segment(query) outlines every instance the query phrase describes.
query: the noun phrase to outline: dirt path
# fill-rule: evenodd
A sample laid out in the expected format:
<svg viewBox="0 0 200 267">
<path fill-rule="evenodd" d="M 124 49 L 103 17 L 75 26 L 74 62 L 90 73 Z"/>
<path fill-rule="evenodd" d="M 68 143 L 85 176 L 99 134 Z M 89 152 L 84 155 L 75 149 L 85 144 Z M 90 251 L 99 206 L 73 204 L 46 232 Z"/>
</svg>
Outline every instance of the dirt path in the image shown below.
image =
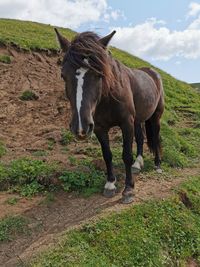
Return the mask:
<svg viewBox="0 0 200 267">
<path fill-rule="evenodd" d="M 48 203 L 43 201 L 45 198 L 35 198 L 31 201 L 27 201 L 27 205 L 21 205 L 19 201 L 15 206 L 16 213 L 25 216 L 29 221 L 29 233 L 18 236 L 18 238 L 10 242 L 0 244 L 0 266 L 7 267 L 17 266 L 20 263 L 22 267 L 26 261 L 49 246 L 56 243 L 63 232 L 72 228 L 80 225 L 81 223 L 101 217 L 113 211 L 117 212 L 130 206 L 120 204 L 121 193 L 117 194 L 113 199 L 106 199 L 100 193 L 89 198 L 78 197 L 72 194 L 60 193 L 55 195 L 55 199 Z M 162 199 L 167 197 L 172 193 L 171 189 L 175 187 L 189 176 L 199 174 L 200 168 L 190 169 L 177 171 L 176 178 L 166 180 L 161 178 L 160 180 L 147 178 L 143 175 L 139 175 L 136 187 L 136 195 L 134 205 L 143 201 L 151 199 Z M 6 194 L 0 194 L 0 210 L 5 202 Z M 13 216 L 13 206 L 10 210 Z M 9 208 L 7 208 L 7 214 L 9 214 Z"/>
</svg>

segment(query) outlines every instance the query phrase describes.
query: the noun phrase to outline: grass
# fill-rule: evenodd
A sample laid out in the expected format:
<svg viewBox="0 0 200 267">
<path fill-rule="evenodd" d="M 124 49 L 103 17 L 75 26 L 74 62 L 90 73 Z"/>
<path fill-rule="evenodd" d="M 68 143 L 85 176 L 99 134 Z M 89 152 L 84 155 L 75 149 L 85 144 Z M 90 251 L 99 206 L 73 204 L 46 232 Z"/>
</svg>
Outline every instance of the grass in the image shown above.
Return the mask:
<svg viewBox="0 0 200 267">
<path fill-rule="evenodd" d="M 18 234 L 25 233 L 27 230 L 27 222 L 25 218 L 21 216 L 10 216 L 0 220 L 0 243 L 6 241 L 10 241 L 14 239 L 17 235 Z"/>
<path fill-rule="evenodd" d="M 71 266 L 90 266 L 141 267 L 145 266 L 150 267 L 175 266 L 186 267 L 188 258 L 193 258 L 200 264 L 200 212 L 199 208 L 200 176 L 192 177 L 186 182 L 176 189 L 176 194 L 169 199 L 157 201 L 155 200 L 137 205 L 119 213 L 115 213 L 94 223 L 85 224 L 79 230 L 72 230 L 64 235 L 60 244 L 42 254 L 36 261 L 31 264 L 32 267 L 37 267 L 60 266 L 64 267 Z M 184 190 L 191 204 L 191 208 L 187 208 L 178 195 Z"/>
<path fill-rule="evenodd" d="M 7 55 L 1 55 L 0 53 L 0 62 L 8 64 L 12 63 L 11 62 L 11 57 Z"/>
<path fill-rule="evenodd" d="M 35 160 L 27 158 L 24 158 L 11 161 L 10 164 L 6 165 L 2 163 L 0 165 L 0 186 L 1 190 L 9 190 L 13 192 L 16 192 L 23 196 L 31 196 L 44 191 L 51 185 L 51 179 L 56 171 L 57 169 L 56 165 L 54 164 L 49 165 L 41 160 Z"/>
<path fill-rule="evenodd" d="M 37 96 L 35 92 L 28 90 L 27 90 L 23 92 L 19 98 L 21 99 L 19 100 L 25 101 L 38 100 L 39 97 Z"/>
<path fill-rule="evenodd" d="M 32 49 L 37 50 L 54 50 L 58 49 L 58 45 L 55 37 L 55 33 L 52 26 L 44 24 L 33 22 L 15 20 L 7 19 L 0 19 L 0 43 L 5 44 L 14 44 L 24 49 L 28 50 Z M 63 34 L 67 34 L 70 39 L 74 36 L 74 32 L 69 29 L 65 29 L 59 28 L 59 29 Z"/>
<path fill-rule="evenodd" d="M 4 155 L 6 154 L 6 150 L 5 146 L 1 140 L 0 141 L 0 158 Z"/>
<path fill-rule="evenodd" d="M 1 190 L 8 190 L 11 192 L 19 193 L 21 196 L 30 197 L 35 195 L 39 193 L 45 193 L 48 191 L 54 191 L 59 189 L 63 189 L 67 192 L 75 191 L 84 195 L 87 196 L 91 195 L 93 193 L 99 192 L 102 190 L 105 180 L 105 176 L 103 172 L 96 169 L 94 165 L 92 164 L 90 159 L 84 160 L 79 160 L 74 157 L 70 157 L 70 161 L 74 168 L 73 170 L 63 170 L 55 163 L 46 163 L 39 159 L 23 158 L 11 161 L 8 165 L 0 163 L 0 186 Z M 59 180 L 58 185 L 54 185 L 53 179 Z"/>
<path fill-rule="evenodd" d="M 62 129 L 62 133 L 61 144 L 63 145 L 67 145 L 71 143 L 73 140 L 74 142 L 74 137 L 72 133 L 68 130 Z"/>
</svg>

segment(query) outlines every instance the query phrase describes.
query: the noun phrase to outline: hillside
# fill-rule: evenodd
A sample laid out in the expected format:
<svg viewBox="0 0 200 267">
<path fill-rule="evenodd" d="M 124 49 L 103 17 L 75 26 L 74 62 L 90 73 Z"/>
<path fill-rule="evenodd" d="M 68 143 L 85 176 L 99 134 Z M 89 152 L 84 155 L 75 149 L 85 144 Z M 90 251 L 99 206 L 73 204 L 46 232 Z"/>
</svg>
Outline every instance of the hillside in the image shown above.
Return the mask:
<svg viewBox="0 0 200 267">
<path fill-rule="evenodd" d="M 6 142 L 10 147 L 9 140 L 12 140 L 14 150 L 17 145 L 26 149 L 25 145 L 28 138 L 27 145 L 34 150 L 34 143 L 31 137 L 26 132 L 41 137 L 37 138 L 33 137 L 35 142 L 41 144 L 46 142 L 41 134 L 40 127 L 45 128 L 45 125 L 52 121 L 50 127 L 59 135 L 60 128 L 66 128 L 69 117 L 63 93 L 63 85 L 59 75 L 59 67 L 57 64 L 58 57 L 55 52 L 58 47 L 52 26 L 36 23 L 2 19 L 1 18 L 0 23 L 1 62 L 5 60 L 5 54 L 11 62 L 11 64 L 1 63 L 1 73 L 6 73 L 1 78 L 0 86 L 4 104 L 1 108 L 1 121 L 5 128 L 1 129 L 1 136 L 2 142 Z M 199 107 L 200 99 L 200 95 L 186 83 L 177 80 L 163 71 L 159 70 L 160 74 L 162 75 L 165 93 L 166 110 L 162 121 L 163 157 L 164 162 L 170 166 L 186 166 L 198 160 L 200 149 L 198 145 L 200 113 Z M 150 64 L 125 52 L 119 50 L 111 47 L 112 55 L 130 67 L 134 67 L 149 66 Z M 38 101 L 23 102 L 18 97 L 26 90 L 34 90 L 39 97 Z M 65 29 L 61 29 L 62 33 L 71 39 L 74 34 L 71 30 Z M 10 128 L 11 124 L 15 128 L 14 133 L 10 132 Z M 35 128 L 35 123 L 42 124 L 37 126 L 35 132 L 31 127 Z M 12 115 L 10 123 L 8 115 L 10 111 Z M 36 145 L 35 150 L 45 148 Z M 5 109 L 8 99 L 10 108 Z M 46 51 L 41 54 L 36 53 L 41 50 Z M 19 49 L 23 49 L 24 53 L 19 53 Z M 55 122 L 55 113 L 59 114 Z M 16 134 L 17 129 L 21 132 Z M 8 149 L 7 157 L 10 154 Z M 28 112 L 31 108 L 32 112 Z M 55 127 L 51 126 L 55 123 Z"/>
<path fill-rule="evenodd" d="M 129 207 L 120 204 L 121 192 L 113 199 L 106 199 L 100 193 L 105 182 L 105 168 L 102 159 L 100 147 L 95 137 L 85 142 L 77 142 L 68 130 L 70 115 L 70 108 L 64 94 L 64 84 L 60 77 L 60 64 L 62 58 L 58 50 L 53 27 L 38 23 L 4 19 L 0 19 L 0 189 L 0 239 L 0 266 L 27 266 L 26 262 L 36 253 L 40 252 L 50 244 L 56 246 L 54 250 L 49 250 L 39 258 L 33 261 L 31 266 L 169 266 L 197 266 L 200 261 L 198 242 L 200 228 L 199 221 L 199 206 L 200 118 L 200 94 L 188 84 L 178 80 L 158 68 L 164 83 L 166 108 L 162 121 L 161 133 L 163 146 L 163 175 L 158 175 L 153 168 L 153 158 L 145 146 L 145 167 L 142 173 L 137 177 L 135 202 Z M 118 180 L 118 191 L 123 188 L 124 167 L 121 157 L 121 134 L 117 128 L 110 132 L 115 172 Z M 110 47 L 112 55 L 128 66 L 135 68 L 151 64 L 118 49 Z M 60 28 L 61 32 L 70 39 L 76 34 L 69 29 Z M 65 233 L 74 226 L 79 229 Z M 87 221 L 95 216 L 95 223 Z M 82 221 L 87 223 L 80 228 Z M 63 238 L 57 246 L 59 237 Z M 96 216 L 105 218 L 97 220 Z"/>
<path fill-rule="evenodd" d="M 191 83 L 190 85 L 194 88 L 198 89 L 199 91 L 200 89 L 200 83 Z"/>
</svg>

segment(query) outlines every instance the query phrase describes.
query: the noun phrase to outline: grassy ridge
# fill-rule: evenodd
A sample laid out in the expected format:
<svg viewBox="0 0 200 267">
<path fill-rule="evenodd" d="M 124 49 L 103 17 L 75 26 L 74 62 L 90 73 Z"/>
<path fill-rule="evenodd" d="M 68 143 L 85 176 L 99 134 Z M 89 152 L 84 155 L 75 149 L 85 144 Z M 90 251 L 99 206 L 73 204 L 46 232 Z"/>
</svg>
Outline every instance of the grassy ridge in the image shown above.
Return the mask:
<svg viewBox="0 0 200 267">
<path fill-rule="evenodd" d="M 131 208 L 118 214 L 114 214 L 104 219 L 99 220 L 97 223 L 92 223 L 85 225 L 80 230 L 73 230 L 66 234 L 62 240 L 59 246 L 45 253 L 30 266 L 35 267 L 59 266 L 66 267 L 77 266 L 86 267 L 93 266 L 104 267 L 108 266 L 123 267 L 145 267 L 179 266 L 182 267 L 187 266 L 187 259 L 193 258 L 200 263 L 200 201 L 200 177 L 194 177 L 177 189 L 177 194 L 170 199 L 161 201 L 151 201 Z M 181 201 L 179 195 L 187 195 L 189 207 L 187 209 L 187 203 Z"/>
<path fill-rule="evenodd" d="M 5 44 L 14 44 L 26 50 L 35 49 L 43 50 L 44 49 L 49 49 L 53 50 L 58 49 L 58 44 L 56 41 L 55 34 L 52 26 L 44 24 L 33 22 L 15 20 L 7 19 L 0 19 L 0 43 Z M 65 29 L 59 28 L 60 31 L 71 39 L 75 33 L 69 29 Z"/>
</svg>

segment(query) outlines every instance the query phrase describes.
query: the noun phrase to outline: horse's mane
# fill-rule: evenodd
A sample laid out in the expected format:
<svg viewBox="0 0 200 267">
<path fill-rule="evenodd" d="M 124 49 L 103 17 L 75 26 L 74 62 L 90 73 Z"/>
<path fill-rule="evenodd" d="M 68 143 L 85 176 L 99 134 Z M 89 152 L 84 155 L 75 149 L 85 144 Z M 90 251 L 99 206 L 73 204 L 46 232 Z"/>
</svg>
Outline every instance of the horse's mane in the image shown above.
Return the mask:
<svg viewBox="0 0 200 267">
<path fill-rule="evenodd" d="M 96 73 L 102 76 L 103 82 L 103 95 L 107 95 L 111 92 L 114 87 L 115 78 L 112 69 L 112 65 L 109 61 L 110 57 L 107 50 L 103 46 L 99 41 L 100 37 L 96 34 L 92 32 L 84 32 L 79 34 L 73 39 L 67 52 L 65 56 L 64 61 L 66 60 L 72 64 L 77 67 L 81 67 L 88 68 L 92 70 Z M 88 59 L 89 63 L 85 60 L 83 59 Z"/>
</svg>

